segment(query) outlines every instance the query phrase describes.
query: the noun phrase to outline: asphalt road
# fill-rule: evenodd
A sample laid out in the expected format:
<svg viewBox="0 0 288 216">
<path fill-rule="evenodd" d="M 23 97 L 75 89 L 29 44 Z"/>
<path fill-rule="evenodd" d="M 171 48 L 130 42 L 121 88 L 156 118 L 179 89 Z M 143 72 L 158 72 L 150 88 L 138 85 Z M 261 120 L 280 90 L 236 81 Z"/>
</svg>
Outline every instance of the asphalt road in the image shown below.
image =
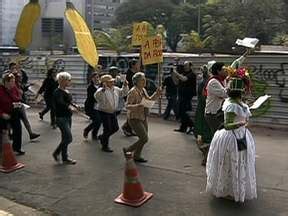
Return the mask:
<svg viewBox="0 0 288 216">
<path fill-rule="evenodd" d="M 262 128 L 251 128 L 256 141 L 257 151 L 256 167 L 258 187 L 258 199 L 240 204 L 221 199 L 216 199 L 205 192 L 205 170 L 201 165 L 201 154 L 197 149 L 193 135 L 180 134 L 172 130 L 178 126 L 176 122 L 168 122 L 160 119 L 150 118 L 149 131 L 150 142 L 144 147 L 143 156 L 150 161 L 144 165 L 139 165 L 140 178 L 145 190 L 154 193 L 154 197 L 140 208 L 133 208 L 116 204 L 112 201 L 121 193 L 124 180 L 124 169 L 125 161 L 121 149 L 135 141 L 135 137 L 124 137 L 120 131 L 111 138 L 111 147 L 115 150 L 112 154 L 101 152 L 99 143 L 93 142 L 89 139 L 87 143 L 83 141 L 82 132 L 87 120 L 75 115 L 73 119 L 73 142 L 70 147 L 71 156 L 79 162 L 75 166 L 71 165 L 66 166 L 57 164 L 53 161 L 51 154 L 60 140 L 60 132 L 50 128 L 47 114 L 43 121 L 38 120 L 37 110 L 33 110 L 28 113 L 34 130 L 41 133 L 41 138 L 31 143 L 25 130 L 23 140 L 26 156 L 17 156 L 17 159 L 25 164 L 25 168 L 10 174 L 0 174 L 0 195 L 20 203 L 53 215 L 74 216 L 98 216 L 102 215 L 117 216 L 156 216 L 161 215 L 170 216 L 218 216 L 236 216 L 240 215 L 253 216 L 288 216 L 288 139 L 287 130 L 281 131 Z M 121 116 L 119 122 L 123 123 L 125 116 Z"/>
</svg>

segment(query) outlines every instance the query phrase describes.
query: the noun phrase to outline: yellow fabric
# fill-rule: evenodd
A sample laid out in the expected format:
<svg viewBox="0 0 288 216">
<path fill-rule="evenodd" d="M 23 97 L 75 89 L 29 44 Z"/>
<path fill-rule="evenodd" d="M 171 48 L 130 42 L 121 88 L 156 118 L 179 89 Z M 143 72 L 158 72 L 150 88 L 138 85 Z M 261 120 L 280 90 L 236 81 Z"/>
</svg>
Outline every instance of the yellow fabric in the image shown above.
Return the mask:
<svg viewBox="0 0 288 216">
<path fill-rule="evenodd" d="M 41 8 L 38 2 L 34 0 L 32 3 L 31 0 L 28 4 L 27 3 L 23 9 L 19 20 L 17 26 L 15 38 L 16 45 L 21 49 L 27 49 L 30 44 L 32 40 L 33 31 L 33 27 L 34 25 L 37 21 L 40 16 L 41 12 Z"/>
<path fill-rule="evenodd" d="M 65 11 L 65 16 L 67 19 L 72 28 L 75 35 L 76 42 L 78 50 L 83 59 L 91 66 L 94 68 L 98 65 L 99 57 L 96 46 L 90 31 L 85 21 L 79 13 L 75 8 L 71 2 L 67 2 L 67 7 Z"/>
</svg>

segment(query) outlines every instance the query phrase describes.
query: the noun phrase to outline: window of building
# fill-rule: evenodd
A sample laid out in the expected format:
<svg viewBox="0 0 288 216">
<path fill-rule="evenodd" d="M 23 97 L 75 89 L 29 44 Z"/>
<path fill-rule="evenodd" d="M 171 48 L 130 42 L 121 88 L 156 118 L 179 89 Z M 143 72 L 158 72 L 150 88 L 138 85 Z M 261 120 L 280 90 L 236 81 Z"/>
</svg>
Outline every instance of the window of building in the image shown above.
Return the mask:
<svg viewBox="0 0 288 216">
<path fill-rule="evenodd" d="M 56 33 L 57 34 L 61 34 L 62 36 L 64 29 L 64 23 L 63 18 L 42 18 L 41 26 L 42 34 L 43 37 L 48 37 Z"/>
</svg>

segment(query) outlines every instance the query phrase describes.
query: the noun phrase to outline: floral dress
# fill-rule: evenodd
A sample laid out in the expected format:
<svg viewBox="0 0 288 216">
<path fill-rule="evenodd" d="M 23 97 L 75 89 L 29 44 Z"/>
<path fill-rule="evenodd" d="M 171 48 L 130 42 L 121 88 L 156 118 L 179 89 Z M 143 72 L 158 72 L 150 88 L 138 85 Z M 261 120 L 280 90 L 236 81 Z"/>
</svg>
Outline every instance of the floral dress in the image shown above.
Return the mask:
<svg viewBox="0 0 288 216">
<path fill-rule="evenodd" d="M 217 197 L 225 197 L 229 196 L 233 197 L 236 202 L 243 202 L 246 200 L 257 198 L 255 167 L 255 144 L 251 132 L 244 126 L 232 130 L 221 129 L 216 132 L 212 140 L 210 147 L 206 166 L 207 182 L 206 191 L 211 193 Z M 225 118 L 227 118 L 227 113 L 236 113 L 235 122 L 246 120 L 251 116 L 249 108 L 245 103 L 238 104 L 233 102 L 226 98 L 222 108 L 223 109 Z M 239 139 L 245 137 L 246 137 L 247 149 L 240 151 L 238 149 L 236 137 Z"/>
</svg>

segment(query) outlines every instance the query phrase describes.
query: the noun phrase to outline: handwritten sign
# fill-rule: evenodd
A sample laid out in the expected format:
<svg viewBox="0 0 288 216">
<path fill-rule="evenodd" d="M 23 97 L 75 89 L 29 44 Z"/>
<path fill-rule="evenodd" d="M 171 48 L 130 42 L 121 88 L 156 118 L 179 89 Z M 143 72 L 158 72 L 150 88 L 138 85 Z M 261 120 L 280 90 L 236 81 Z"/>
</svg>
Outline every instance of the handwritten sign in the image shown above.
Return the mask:
<svg viewBox="0 0 288 216">
<path fill-rule="evenodd" d="M 142 61 L 144 65 L 159 63 L 163 62 L 163 46 L 162 37 L 158 35 L 159 36 L 155 36 L 151 37 L 145 39 L 142 43 L 141 51 Z"/>
<path fill-rule="evenodd" d="M 133 26 L 132 44 L 134 46 L 139 46 L 141 45 L 143 40 L 147 37 L 149 24 L 146 22 L 142 22 L 140 23 L 134 23 Z"/>
</svg>

